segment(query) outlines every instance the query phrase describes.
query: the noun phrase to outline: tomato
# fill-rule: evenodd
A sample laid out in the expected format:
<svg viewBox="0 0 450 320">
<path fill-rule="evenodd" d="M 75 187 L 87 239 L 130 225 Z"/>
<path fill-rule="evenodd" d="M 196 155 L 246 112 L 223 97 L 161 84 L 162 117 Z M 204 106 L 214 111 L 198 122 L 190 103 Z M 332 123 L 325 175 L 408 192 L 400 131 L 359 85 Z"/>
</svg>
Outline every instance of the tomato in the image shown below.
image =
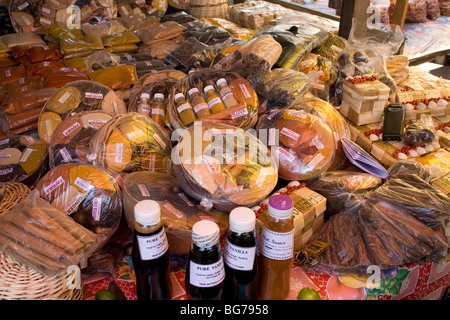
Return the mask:
<svg viewBox="0 0 450 320">
<path fill-rule="evenodd" d="M 297 297 L 297 300 L 321 300 L 321 298 L 318 292 L 315 290 L 311 288 L 307 287 L 304 287 L 299 293 Z"/>
</svg>

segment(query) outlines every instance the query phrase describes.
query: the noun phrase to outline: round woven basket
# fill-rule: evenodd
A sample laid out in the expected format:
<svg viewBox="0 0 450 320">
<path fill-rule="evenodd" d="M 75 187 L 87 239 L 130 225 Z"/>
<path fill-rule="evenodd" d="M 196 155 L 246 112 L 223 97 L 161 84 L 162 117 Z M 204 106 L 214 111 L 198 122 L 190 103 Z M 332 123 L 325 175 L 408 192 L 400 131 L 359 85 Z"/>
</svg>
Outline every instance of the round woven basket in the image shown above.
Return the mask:
<svg viewBox="0 0 450 320">
<path fill-rule="evenodd" d="M 191 0 L 190 2 L 191 8 L 194 7 L 206 6 L 210 7 L 211 6 L 215 6 L 225 4 L 229 3 L 228 2 L 227 0 Z"/>
<path fill-rule="evenodd" d="M 19 202 L 23 199 L 27 197 L 31 190 L 24 184 L 17 182 L 5 182 L 5 194 L 0 202 L 0 216 L 5 214 L 11 209 Z"/>
<path fill-rule="evenodd" d="M 190 12 L 192 16 L 199 18 L 222 18 L 226 19 L 228 16 L 228 4 L 226 3 L 222 3 L 224 4 L 214 5 L 202 6 L 192 7 Z"/>
<path fill-rule="evenodd" d="M 85 296 L 85 288 L 79 280 L 80 285 L 76 287 L 77 281 L 80 276 L 80 272 L 68 272 L 64 271 L 52 276 L 46 276 L 24 265 L 19 263 L 12 258 L 4 255 L 0 252 L 0 300 L 83 300 Z"/>
</svg>

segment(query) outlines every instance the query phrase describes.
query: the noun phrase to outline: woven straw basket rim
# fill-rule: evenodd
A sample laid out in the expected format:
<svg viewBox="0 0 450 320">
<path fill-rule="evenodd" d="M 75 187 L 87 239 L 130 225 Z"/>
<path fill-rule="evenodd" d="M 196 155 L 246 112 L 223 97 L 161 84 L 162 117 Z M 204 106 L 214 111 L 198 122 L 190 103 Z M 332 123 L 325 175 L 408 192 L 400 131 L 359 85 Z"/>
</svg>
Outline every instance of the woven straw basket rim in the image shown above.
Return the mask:
<svg viewBox="0 0 450 320">
<path fill-rule="evenodd" d="M 70 273 L 63 271 L 51 276 L 46 276 L 29 267 L 18 262 L 11 257 L 0 253 L 0 299 L 5 300 L 82 300 L 85 296 L 85 287 L 81 284 L 80 288 L 70 288 L 69 284 L 74 284 L 80 275 L 75 272 Z"/>
<path fill-rule="evenodd" d="M 0 216 L 4 215 L 11 209 L 19 202 L 28 196 L 30 189 L 25 184 L 18 182 L 6 182 L 5 185 L 6 189 L 4 197 L 0 200 Z"/>
</svg>

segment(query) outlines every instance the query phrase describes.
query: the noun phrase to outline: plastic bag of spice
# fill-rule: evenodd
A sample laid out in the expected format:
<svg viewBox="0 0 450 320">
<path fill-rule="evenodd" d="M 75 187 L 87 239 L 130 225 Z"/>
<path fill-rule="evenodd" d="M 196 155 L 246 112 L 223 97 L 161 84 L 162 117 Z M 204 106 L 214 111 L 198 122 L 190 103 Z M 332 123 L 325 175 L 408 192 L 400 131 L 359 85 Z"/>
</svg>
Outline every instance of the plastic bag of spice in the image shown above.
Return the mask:
<svg viewBox="0 0 450 320">
<path fill-rule="evenodd" d="M 124 89 L 130 88 L 133 84 L 137 82 L 138 78 L 136 71 L 135 65 L 116 65 L 108 68 L 97 70 L 88 74 L 88 77 L 93 81 L 103 85 L 113 90 Z"/>
<path fill-rule="evenodd" d="M 46 172 L 48 155 L 47 149 L 44 143 L 30 135 L 13 135 L 0 141 L 0 181 L 6 182 L 11 181 L 21 182 L 32 188 L 42 175 Z"/>
<path fill-rule="evenodd" d="M 306 181 L 317 177 L 321 175 L 329 168 L 335 157 L 335 140 L 333 132 L 328 125 L 317 116 L 301 109 L 291 108 L 287 108 L 280 111 L 274 119 L 261 119 L 258 124 L 258 130 L 263 129 L 268 129 L 268 145 L 274 148 L 272 152 L 278 161 L 278 173 L 281 178 L 288 180 Z M 276 145 L 276 137 L 276 132 L 278 132 L 279 145 Z"/>
<path fill-rule="evenodd" d="M 172 166 L 171 153 L 172 147 L 170 138 L 166 131 L 147 116 L 143 116 L 133 112 L 130 112 L 125 114 L 117 116 L 99 129 L 94 136 L 90 143 L 88 160 L 94 165 L 104 169 L 111 174 L 121 183 L 127 174 L 136 171 L 154 171 L 171 175 L 172 173 Z"/>
<path fill-rule="evenodd" d="M 93 111 L 81 112 L 67 117 L 56 127 L 51 138 L 49 146 L 49 165 L 51 169 L 65 163 L 77 163 L 86 164 L 89 150 L 90 141 L 98 130 L 100 128 L 113 118 L 113 115 L 107 113 L 99 110 L 97 111 Z"/>
<path fill-rule="evenodd" d="M 439 0 L 427 0 L 427 18 L 431 20 L 435 20 L 439 18 L 440 16 L 440 7 Z"/>
<path fill-rule="evenodd" d="M 278 180 L 278 169 L 276 161 L 262 141 L 257 138 L 251 131 L 247 132 L 240 128 L 221 123 L 201 122 L 196 122 L 193 126 L 180 133 L 179 143 L 173 149 L 174 172 L 183 190 L 188 194 L 199 201 L 201 206 L 207 209 L 215 208 L 228 212 L 238 206 L 253 206 L 268 196 L 275 186 Z"/>
<path fill-rule="evenodd" d="M 440 14 L 443 16 L 450 16 L 450 1 L 448 0 L 439 0 L 440 10 Z"/>
<path fill-rule="evenodd" d="M 66 271 L 69 266 L 78 265 L 83 268 L 87 266 L 87 260 L 97 248 L 102 238 L 77 223 L 63 211 L 57 209 L 40 197 L 38 190 L 33 190 L 29 195 L 5 215 L 1 216 L 0 237 L 2 244 L 2 252 L 12 257 L 21 263 L 49 276 Z"/>
<path fill-rule="evenodd" d="M 261 74 L 268 73 L 272 68 L 279 58 L 282 52 L 282 46 L 276 41 L 272 35 L 268 34 L 262 34 L 260 35 L 256 35 L 251 39 L 245 42 L 236 50 L 229 54 L 219 61 L 213 66 L 214 68 L 226 71 L 237 72 L 246 77 L 250 76 L 255 77 Z"/>
<path fill-rule="evenodd" d="M 48 145 L 53 133 L 57 126 L 63 119 L 72 114 L 85 111 L 102 110 L 112 115 L 122 114 L 126 113 L 126 106 L 122 99 L 111 89 L 98 83 L 91 81 L 76 81 L 68 84 L 57 91 L 46 103 L 39 116 L 38 127 L 38 132 L 41 139 Z"/>
<path fill-rule="evenodd" d="M 60 210 L 69 216 L 79 224 L 98 235 L 102 236 L 103 241 L 99 245 L 99 249 L 108 241 L 117 229 L 122 216 L 122 199 L 119 185 L 112 176 L 100 168 L 85 164 L 66 163 L 54 168 L 48 172 L 41 178 L 36 186 L 40 196 L 47 201 L 54 207 Z"/>
</svg>

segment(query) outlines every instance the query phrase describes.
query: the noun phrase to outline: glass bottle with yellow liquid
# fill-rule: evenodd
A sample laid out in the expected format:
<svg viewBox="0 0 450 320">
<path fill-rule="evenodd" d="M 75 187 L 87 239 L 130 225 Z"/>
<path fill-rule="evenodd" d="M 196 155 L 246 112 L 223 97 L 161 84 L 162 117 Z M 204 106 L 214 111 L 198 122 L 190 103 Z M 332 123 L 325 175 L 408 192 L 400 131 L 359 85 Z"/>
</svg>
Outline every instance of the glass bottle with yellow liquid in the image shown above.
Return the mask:
<svg viewBox="0 0 450 320">
<path fill-rule="evenodd" d="M 187 101 L 183 93 L 177 93 L 174 98 L 180 120 L 182 121 L 183 125 L 187 126 L 193 123 L 197 118 L 195 114 L 189 101 Z"/>
<path fill-rule="evenodd" d="M 163 127 L 165 126 L 165 106 L 164 101 L 165 97 L 164 94 L 160 93 L 156 93 L 154 96 L 154 101 L 151 107 L 151 117 L 153 121 Z"/>
<path fill-rule="evenodd" d="M 217 93 L 213 85 L 208 85 L 204 87 L 204 92 L 206 95 L 206 101 L 210 110 L 212 114 L 215 114 L 225 109 L 225 105 L 220 97 Z"/>
</svg>

